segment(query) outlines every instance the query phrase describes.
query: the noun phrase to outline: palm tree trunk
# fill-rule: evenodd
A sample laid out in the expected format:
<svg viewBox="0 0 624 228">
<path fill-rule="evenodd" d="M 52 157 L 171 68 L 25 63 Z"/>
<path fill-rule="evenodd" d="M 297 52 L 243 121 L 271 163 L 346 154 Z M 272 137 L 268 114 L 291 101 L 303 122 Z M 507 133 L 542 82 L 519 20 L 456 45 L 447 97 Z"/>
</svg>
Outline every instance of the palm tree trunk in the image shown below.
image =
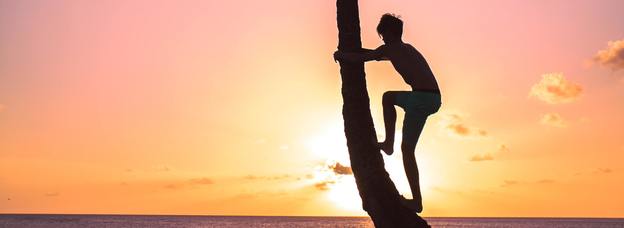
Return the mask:
<svg viewBox="0 0 624 228">
<path fill-rule="evenodd" d="M 429 227 L 426 221 L 401 204 L 401 198 L 394 184 L 390 179 L 384 167 L 384 162 L 381 154 L 376 145 L 377 140 L 369 105 L 369 97 L 367 92 L 364 68 L 364 63 L 352 63 L 343 61 L 339 63 L 342 82 L 343 114 L 345 132 L 352 169 L 363 205 L 364 210 L 369 214 L 376 227 L 390 228 L 401 227 Z M 339 33 L 339 42 L 338 49 L 347 52 L 353 52 L 361 50 L 358 4 L 358 0 L 337 0 L 337 21 Z"/>
</svg>

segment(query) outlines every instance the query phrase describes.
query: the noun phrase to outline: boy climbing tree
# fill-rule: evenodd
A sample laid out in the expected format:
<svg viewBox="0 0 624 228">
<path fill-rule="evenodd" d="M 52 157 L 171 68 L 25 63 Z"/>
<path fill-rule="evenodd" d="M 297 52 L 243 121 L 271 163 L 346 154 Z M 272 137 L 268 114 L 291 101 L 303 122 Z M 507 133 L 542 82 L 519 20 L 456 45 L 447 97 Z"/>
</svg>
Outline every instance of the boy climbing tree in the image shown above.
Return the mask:
<svg viewBox="0 0 624 228">
<path fill-rule="evenodd" d="M 382 98 L 383 112 L 386 135 L 385 141 L 378 143 L 379 148 L 390 156 L 393 152 L 396 116 L 395 104 L 405 111 L 403 126 L 403 136 L 401 146 L 403 162 L 413 199 L 404 199 L 404 204 L 414 211 L 419 213 L 423 210 L 419 181 L 419 175 L 414 152 L 419 138 L 428 116 L 438 111 L 441 105 L 440 91 L 436 79 L 424 57 L 411 45 L 402 41 L 403 21 L 392 14 L 383 14 L 376 30 L 383 40 L 384 44 L 374 50 L 364 49 L 360 52 L 346 52 L 336 51 L 333 58 L 338 61 L 359 62 L 389 60 L 403 79 L 412 89 L 411 91 L 391 91 L 385 92 Z"/>
</svg>

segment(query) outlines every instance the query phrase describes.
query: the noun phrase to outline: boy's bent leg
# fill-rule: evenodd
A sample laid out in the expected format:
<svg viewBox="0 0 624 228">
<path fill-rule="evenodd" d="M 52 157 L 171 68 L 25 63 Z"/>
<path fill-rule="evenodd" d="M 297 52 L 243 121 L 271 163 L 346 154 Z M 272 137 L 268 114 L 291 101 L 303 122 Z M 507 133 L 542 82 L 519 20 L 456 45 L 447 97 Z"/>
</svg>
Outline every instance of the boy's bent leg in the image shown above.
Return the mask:
<svg viewBox="0 0 624 228">
<path fill-rule="evenodd" d="M 415 149 L 420 135 L 424 127 L 428 115 L 423 113 L 413 112 L 408 112 L 405 116 L 403 128 L 403 137 L 401 147 L 403 158 L 403 162 L 406 174 L 413 197 L 413 202 L 410 202 L 412 209 L 418 212 L 422 212 L 422 200 L 419 181 L 419 174 L 415 156 Z"/>
<path fill-rule="evenodd" d="M 396 97 L 399 91 L 388 91 L 383 94 L 382 100 L 383 112 L 384 119 L 385 133 L 386 137 L 384 142 L 379 143 L 379 147 L 387 154 L 390 155 L 393 153 L 393 149 L 395 134 L 396 112 L 394 105 L 396 104 Z"/>
</svg>

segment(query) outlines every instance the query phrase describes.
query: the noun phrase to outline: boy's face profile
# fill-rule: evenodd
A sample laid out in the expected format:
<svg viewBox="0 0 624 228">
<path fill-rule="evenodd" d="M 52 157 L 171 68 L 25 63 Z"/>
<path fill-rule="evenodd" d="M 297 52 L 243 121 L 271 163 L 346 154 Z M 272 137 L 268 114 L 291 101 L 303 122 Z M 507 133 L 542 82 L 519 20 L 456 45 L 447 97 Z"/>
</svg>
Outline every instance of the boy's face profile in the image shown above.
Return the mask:
<svg viewBox="0 0 624 228">
<path fill-rule="evenodd" d="M 385 44 L 392 43 L 390 42 L 396 41 L 397 38 L 396 35 L 392 34 L 388 32 L 384 32 L 386 33 L 379 34 L 380 38 L 382 39 Z"/>
<path fill-rule="evenodd" d="M 383 34 L 379 34 L 379 36 L 382 40 L 383 42 L 387 44 L 387 42 L 384 35 Z"/>
</svg>

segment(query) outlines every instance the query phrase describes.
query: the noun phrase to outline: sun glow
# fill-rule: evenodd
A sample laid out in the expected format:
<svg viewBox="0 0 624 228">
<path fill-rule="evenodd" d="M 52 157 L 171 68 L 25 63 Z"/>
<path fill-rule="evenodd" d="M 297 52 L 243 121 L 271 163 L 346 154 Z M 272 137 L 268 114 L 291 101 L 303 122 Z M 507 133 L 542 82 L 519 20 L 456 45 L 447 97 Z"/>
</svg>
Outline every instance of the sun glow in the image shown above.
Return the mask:
<svg viewBox="0 0 624 228">
<path fill-rule="evenodd" d="M 314 157 L 319 159 L 319 163 L 314 169 L 314 173 L 310 183 L 317 188 L 326 192 L 326 197 L 336 204 L 337 207 L 349 211 L 362 211 L 361 200 L 355 182 L 352 175 L 346 175 L 335 172 L 332 167 L 338 164 L 350 167 L 350 163 L 343 131 L 341 123 L 335 123 L 307 141 L 305 146 Z M 402 163 L 402 158 L 400 150 L 399 141 L 395 144 L 395 153 L 391 156 L 384 156 L 385 167 L 400 194 L 408 198 L 412 198 L 412 196 Z M 418 155 L 417 158 L 421 174 L 420 178 L 421 190 L 424 195 L 427 195 L 431 187 L 430 179 L 426 173 L 429 169 L 428 164 L 429 156 L 424 153 Z M 399 129 L 396 136 L 398 140 L 400 140 L 402 136 Z"/>
<path fill-rule="evenodd" d="M 331 186 L 327 194 L 328 199 L 336 203 L 339 208 L 350 211 L 362 211 L 362 202 L 357 189 L 353 176 L 341 176 L 336 183 Z"/>
<path fill-rule="evenodd" d="M 349 174 L 341 174 L 335 171 L 332 167 L 334 167 L 339 163 L 328 161 L 323 164 L 315 167 L 314 173 L 310 183 L 319 190 L 324 192 L 324 196 L 331 201 L 334 202 L 336 207 L 347 211 L 357 212 L 362 210 L 360 197 L 353 176 Z"/>
<path fill-rule="evenodd" d="M 338 162 L 344 165 L 349 165 L 350 163 L 346 141 L 343 131 L 343 127 L 341 121 L 335 121 L 335 123 L 331 124 L 323 131 L 310 138 L 304 143 L 309 153 L 313 154 L 313 157 L 321 161 Z"/>
<path fill-rule="evenodd" d="M 308 151 L 317 159 L 319 164 L 314 168 L 313 176 L 311 182 L 316 188 L 324 192 L 324 196 L 331 201 L 334 202 L 336 207 L 345 211 L 358 212 L 362 211 L 361 199 L 359 195 L 355 181 L 352 175 L 338 172 L 332 168 L 339 164 L 342 166 L 350 166 L 350 162 L 341 120 L 336 120 L 326 127 L 324 131 L 320 132 L 306 141 L 305 145 Z"/>
</svg>

